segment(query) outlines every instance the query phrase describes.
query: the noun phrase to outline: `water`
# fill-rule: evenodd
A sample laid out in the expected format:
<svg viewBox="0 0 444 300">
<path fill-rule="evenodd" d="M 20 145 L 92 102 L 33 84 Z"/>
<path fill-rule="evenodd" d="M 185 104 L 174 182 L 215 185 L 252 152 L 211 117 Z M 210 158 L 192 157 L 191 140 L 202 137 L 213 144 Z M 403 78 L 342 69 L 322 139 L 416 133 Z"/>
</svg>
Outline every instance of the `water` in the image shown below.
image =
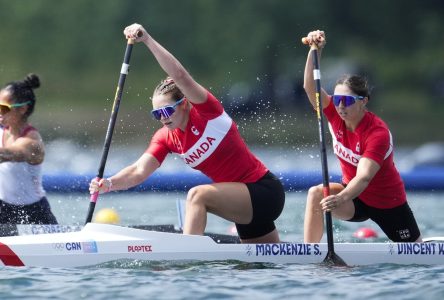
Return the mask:
<svg viewBox="0 0 444 300">
<path fill-rule="evenodd" d="M 444 299 L 444 266 L 400 266 L 387 264 L 356 267 L 330 267 L 318 265 L 288 265 L 230 262 L 188 263 L 155 263 L 123 261 L 95 267 L 70 269 L 24 268 L 3 267 L 0 271 L 0 299 L 210 299 L 294 299 L 298 297 L 305 299 Z M 126 193 L 111 193 L 100 197 L 96 208 L 96 212 L 105 207 L 113 207 L 118 211 L 123 225 L 149 224 L 178 224 L 175 206 L 176 199 L 182 199 L 186 196 L 181 193 L 146 193 L 142 194 Z M 424 236 L 444 235 L 444 226 L 442 212 L 444 208 L 444 193 L 408 193 L 409 201 Z M 302 241 L 303 216 L 305 205 L 305 192 L 287 194 L 287 202 L 282 216 L 276 222 L 283 240 Z M 59 222 L 65 224 L 83 224 L 88 206 L 88 195 L 72 194 L 50 194 L 48 197 Z M 376 230 L 379 236 L 375 241 L 386 241 L 381 231 L 369 222 L 359 224 L 334 221 L 335 241 L 356 241 L 351 234 L 360 227 L 369 226 Z M 230 233 L 232 224 L 210 215 L 207 228 L 209 232 Z"/>
</svg>

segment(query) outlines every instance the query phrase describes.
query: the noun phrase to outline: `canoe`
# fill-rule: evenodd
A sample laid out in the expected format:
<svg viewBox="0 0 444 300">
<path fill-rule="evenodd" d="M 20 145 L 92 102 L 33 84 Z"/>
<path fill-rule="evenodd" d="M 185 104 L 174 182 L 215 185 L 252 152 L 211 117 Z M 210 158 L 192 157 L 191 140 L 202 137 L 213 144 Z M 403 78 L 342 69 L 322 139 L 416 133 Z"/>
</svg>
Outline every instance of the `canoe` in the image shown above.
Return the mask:
<svg viewBox="0 0 444 300">
<path fill-rule="evenodd" d="M 322 263 L 327 253 L 327 243 L 308 244 L 296 242 L 289 242 L 273 244 L 255 244 L 219 243 L 209 236 L 186 235 L 174 232 L 164 232 L 105 224 L 89 223 L 79 231 L 29 235 L 23 235 L 0 237 L 0 265 L 8 266 L 51 267 L 78 267 L 93 266 L 121 260 L 162 261 L 219 261 L 230 260 L 246 262 L 260 262 L 282 264 L 313 264 Z M 376 264 L 400 264 L 439 265 L 444 264 L 444 239 L 438 237 L 432 241 L 424 243 L 335 243 L 335 252 L 350 266 Z"/>
</svg>

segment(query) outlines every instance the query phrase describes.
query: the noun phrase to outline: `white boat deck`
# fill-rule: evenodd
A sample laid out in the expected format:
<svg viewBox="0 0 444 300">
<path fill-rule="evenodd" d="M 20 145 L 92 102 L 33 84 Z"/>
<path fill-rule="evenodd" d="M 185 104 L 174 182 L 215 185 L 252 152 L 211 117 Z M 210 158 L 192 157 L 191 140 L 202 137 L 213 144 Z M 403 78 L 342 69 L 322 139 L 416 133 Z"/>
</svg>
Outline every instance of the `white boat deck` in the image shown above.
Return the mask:
<svg viewBox="0 0 444 300">
<path fill-rule="evenodd" d="M 57 267 L 73 267 L 92 266 L 112 261 L 126 259 L 152 261 L 210 261 L 233 260 L 249 262 L 266 262 L 282 264 L 301 264 L 322 263 L 327 253 L 327 244 L 323 243 L 315 244 L 293 243 L 267 244 L 218 244 L 212 238 L 205 236 L 186 235 L 174 233 L 149 231 L 145 230 L 105 224 L 89 223 L 81 231 L 72 232 L 22 236 L 0 237 L 0 261 L 3 265 Z M 334 245 L 336 254 L 344 260 L 349 266 L 386 263 L 395 264 L 424 264 L 429 265 L 444 264 L 444 241 L 421 243 L 338 243 Z"/>
</svg>

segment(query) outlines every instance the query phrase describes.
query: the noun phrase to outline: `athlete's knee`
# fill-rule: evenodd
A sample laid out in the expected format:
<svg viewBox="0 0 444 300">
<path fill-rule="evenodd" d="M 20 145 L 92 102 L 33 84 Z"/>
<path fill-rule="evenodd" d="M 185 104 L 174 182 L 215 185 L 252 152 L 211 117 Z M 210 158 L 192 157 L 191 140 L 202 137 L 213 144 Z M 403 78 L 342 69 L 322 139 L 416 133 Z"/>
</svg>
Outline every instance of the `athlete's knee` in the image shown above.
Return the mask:
<svg viewBox="0 0 444 300">
<path fill-rule="evenodd" d="M 312 202 L 314 204 L 319 204 L 319 203 L 323 198 L 323 186 L 321 185 L 316 185 L 318 186 L 313 186 L 309 188 L 308 192 L 307 199 L 308 202 Z"/>
<path fill-rule="evenodd" d="M 187 204 L 190 205 L 206 205 L 207 192 L 204 186 L 197 186 L 190 189 L 187 195 Z"/>
</svg>

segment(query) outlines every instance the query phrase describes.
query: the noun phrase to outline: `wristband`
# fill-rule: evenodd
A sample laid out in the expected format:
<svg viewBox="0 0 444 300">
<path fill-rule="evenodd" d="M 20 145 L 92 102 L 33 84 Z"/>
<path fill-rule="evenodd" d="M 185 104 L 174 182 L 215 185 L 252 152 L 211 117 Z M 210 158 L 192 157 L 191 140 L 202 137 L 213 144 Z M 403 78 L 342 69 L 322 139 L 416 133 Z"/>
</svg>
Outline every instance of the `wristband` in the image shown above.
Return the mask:
<svg viewBox="0 0 444 300">
<path fill-rule="evenodd" d="M 105 179 L 107 180 L 109 184 L 107 189 L 106 192 L 110 192 L 113 185 L 112 182 L 113 181 L 109 178 Z"/>
</svg>

